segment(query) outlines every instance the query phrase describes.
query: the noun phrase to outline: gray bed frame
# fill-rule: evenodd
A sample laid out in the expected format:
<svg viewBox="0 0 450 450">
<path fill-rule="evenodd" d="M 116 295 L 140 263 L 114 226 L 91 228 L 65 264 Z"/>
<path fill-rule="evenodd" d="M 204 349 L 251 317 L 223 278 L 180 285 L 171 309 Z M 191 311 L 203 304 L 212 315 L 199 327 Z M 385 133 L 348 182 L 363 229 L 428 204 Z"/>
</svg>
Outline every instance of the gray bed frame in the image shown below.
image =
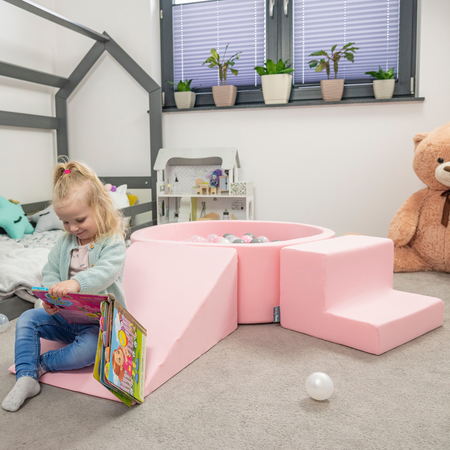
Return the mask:
<svg viewBox="0 0 450 450">
<path fill-rule="evenodd" d="M 151 189 L 151 202 L 129 207 L 122 210 L 125 216 L 132 216 L 151 211 L 153 220 L 131 228 L 130 233 L 138 229 L 156 224 L 156 173 L 153 168 L 159 149 L 162 148 L 162 102 L 161 87 L 105 32 L 101 34 L 51 11 L 41 6 L 26 0 L 2 0 L 20 8 L 95 40 L 95 43 L 68 78 L 46 73 L 0 61 L 0 76 L 13 78 L 48 86 L 61 88 L 55 93 L 55 105 L 56 117 L 50 117 L 4 111 L 0 111 L 0 126 L 8 126 L 41 129 L 56 130 L 57 140 L 57 156 L 69 156 L 67 114 L 67 100 L 103 53 L 107 51 L 149 94 L 150 147 L 151 161 L 149 171 L 151 176 L 135 177 L 115 177 L 101 176 L 102 181 L 115 185 L 127 184 L 129 189 Z M 48 205 L 48 201 L 21 205 L 26 213 L 34 212 L 43 209 Z"/>
<path fill-rule="evenodd" d="M 103 182 L 115 185 L 127 184 L 129 189 L 151 189 L 151 197 L 152 201 L 122 209 L 126 217 L 152 212 L 152 221 L 128 228 L 128 235 L 140 228 L 156 225 L 156 173 L 153 169 L 159 149 L 162 148 L 162 99 L 161 88 L 117 43 L 105 32 L 101 34 L 34 3 L 26 0 L 3 0 L 22 9 L 95 40 L 95 43 L 68 78 L 46 73 L 0 61 L 0 76 L 8 77 L 48 86 L 60 88 L 55 95 L 55 117 L 0 111 L 0 126 L 56 130 L 58 156 L 69 156 L 67 114 L 67 100 L 103 53 L 107 51 L 147 92 L 149 97 L 150 147 L 150 176 L 126 177 L 119 177 L 99 176 Z M 0 313 L 6 314 L 10 319 L 18 316 L 21 311 L 33 305 L 16 297 L 0 301 Z M 49 205 L 49 200 L 40 202 L 21 204 L 26 214 L 44 209 Z M 12 306 L 18 304 L 22 306 Z"/>
</svg>

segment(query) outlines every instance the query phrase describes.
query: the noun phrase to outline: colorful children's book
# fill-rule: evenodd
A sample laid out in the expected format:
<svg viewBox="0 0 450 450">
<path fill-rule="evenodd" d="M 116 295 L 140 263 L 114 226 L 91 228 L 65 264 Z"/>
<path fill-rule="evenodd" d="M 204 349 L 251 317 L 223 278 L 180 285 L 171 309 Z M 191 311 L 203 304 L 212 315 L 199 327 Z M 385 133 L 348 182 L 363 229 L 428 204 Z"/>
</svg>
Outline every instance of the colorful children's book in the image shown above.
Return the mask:
<svg viewBox="0 0 450 450">
<path fill-rule="evenodd" d="M 31 292 L 42 300 L 59 308 L 58 313 L 70 323 L 91 324 L 99 324 L 99 332 L 98 345 L 94 369 L 94 378 L 102 384 L 124 403 L 129 406 L 136 402 L 141 404 L 144 400 L 146 339 L 147 332 L 122 305 L 118 303 L 112 295 L 69 294 L 63 297 L 56 297 L 48 295 L 48 289 L 33 287 Z"/>
<path fill-rule="evenodd" d="M 122 401 L 129 406 L 134 402 L 140 403 L 144 402 L 145 372 L 146 330 L 134 318 L 129 312 L 118 303 L 113 300 L 102 304 L 102 315 L 100 321 L 100 327 L 99 342 L 94 370 L 94 377 Z"/>
<path fill-rule="evenodd" d="M 59 308 L 58 313 L 70 323 L 87 324 L 94 324 L 98 323 L 101 316 L 101 303 L 108 300 L 108 295 L 76 294 L 68 294 L 63 297 L 50 296 L 47 288 L 32 287 L 32 293 L 43 301 Z"/>
</svg>

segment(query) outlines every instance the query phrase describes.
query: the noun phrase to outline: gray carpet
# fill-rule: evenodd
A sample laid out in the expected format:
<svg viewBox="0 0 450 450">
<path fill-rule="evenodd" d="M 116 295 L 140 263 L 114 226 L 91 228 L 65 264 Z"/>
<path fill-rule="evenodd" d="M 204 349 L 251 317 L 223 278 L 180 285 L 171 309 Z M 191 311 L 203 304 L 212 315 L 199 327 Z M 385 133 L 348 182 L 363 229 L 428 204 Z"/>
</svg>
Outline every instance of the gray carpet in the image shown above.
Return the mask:
<svg viewBox="0 0 450 450">
<path fill-rule="evenodd" d="M 395 274 L 395 289 L 439 297 L 445 301 L 445 319 L 442 327 L 380 356 L 372 355 L 284 329 L 277 325 L 244 325 L 149 396 L 143 405 L 129 409 L 122 404 L 44 385 L 39 396 L 29 400 L 16 414 L 0 410 L 0 449 L 28 448 L 33 449 L 144 449 L 322 449 L 326 450 L 379 449 L 450 449 L 450 274 L 434 273 Z M 14 383 L 14 376 L 7 372 L 7 367 L 13 362 L 14 320 L 7 331 L 0 335 L 0 398 L 3 399 Z M 326 372 L 334 380 L 335 392 L 328 401 L 318 402 L 309 398 L 304 387 L 307 376 L 316 371 Z"/>
</svg>

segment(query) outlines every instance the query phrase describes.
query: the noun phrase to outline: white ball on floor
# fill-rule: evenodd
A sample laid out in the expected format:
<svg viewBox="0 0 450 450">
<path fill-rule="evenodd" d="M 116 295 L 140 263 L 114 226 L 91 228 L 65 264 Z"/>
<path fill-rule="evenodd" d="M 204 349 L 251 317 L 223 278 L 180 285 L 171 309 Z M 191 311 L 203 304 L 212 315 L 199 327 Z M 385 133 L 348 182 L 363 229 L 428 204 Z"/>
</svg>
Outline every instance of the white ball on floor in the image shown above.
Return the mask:
<svg viewBox="0 0 450 450">
<path fill-rule="evenodd" d="M 327 374 L 319 372 L 317 372 L 310 375 L 307 379 L 305 385 L 307 393 L 314 399 L 321 401 L 328 399 L 333 394 L 334 388 L 334 384 L 331 378 Z"/>
<path fill-rule="evenodd" d="M 6 331 L 9 325 L 9 320 L 6 315 L 2 314 L 0 314 L 0 333 Z"/>
</svg>

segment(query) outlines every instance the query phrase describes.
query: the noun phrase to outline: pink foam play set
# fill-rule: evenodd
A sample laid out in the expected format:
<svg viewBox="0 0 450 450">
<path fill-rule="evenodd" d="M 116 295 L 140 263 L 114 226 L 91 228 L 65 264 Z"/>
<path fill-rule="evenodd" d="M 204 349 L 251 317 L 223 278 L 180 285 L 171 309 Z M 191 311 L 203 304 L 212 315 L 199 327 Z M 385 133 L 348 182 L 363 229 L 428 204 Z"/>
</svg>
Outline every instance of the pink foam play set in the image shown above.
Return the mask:
<svg viewBox="0 0 450 450">
<path fill-rule="evenodd" d="M 162 225 L 137 231 L 132 236 L 125 269 L 125 291 L 130 311 L 148 331 L 147 346 L 145 396 L 153 391 L 237 328 L 237 324 L 273 322 L 273 308 L 280 305 L 281 326 L 293 330 L 378 355 L 443 325 L 443 303 L 440 299 L 393 290 L 393 244 L 391 240 L 364 236 L 347 236 L 336 238 L 331 230 L 315 226 L 291 223 L 254 221 L 205 221 Z M 40 381 L 56 386 L 114 400 L 114 396 L 93 379 L 91 367 L 82 370 L 45 374 Z M 225 234 L 244 235 L 247 231 L 281 241 L 258 244 L 221 244 L 183 241 L 194 235 Z M 42 341 L 42 352 L 58 345 Z"/>
</svg>

